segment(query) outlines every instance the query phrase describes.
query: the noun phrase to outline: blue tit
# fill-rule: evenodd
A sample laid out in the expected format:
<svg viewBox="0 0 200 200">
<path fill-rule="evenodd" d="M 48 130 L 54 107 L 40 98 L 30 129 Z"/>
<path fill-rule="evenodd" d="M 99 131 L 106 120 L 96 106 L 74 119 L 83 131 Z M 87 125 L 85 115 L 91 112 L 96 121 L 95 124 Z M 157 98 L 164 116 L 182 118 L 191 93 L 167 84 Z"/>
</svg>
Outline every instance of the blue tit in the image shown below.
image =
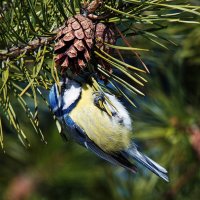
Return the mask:
<svg viewBox="0 0 200 200">
<path fill-rule="evenodd" d="M 55 83 L 51 89 L 49 95 L 49 100 L 52 110 L 61 123 L 65 133 L 71 139 L 83 146 L 97 155 L 113 164 L 118 165 L 134 173 L 137 171 L 136 166 L 130 160 L 135 160 L 166 181 L 168 181 L 167 171 L 165 169 L 142 153 L 138 151 L 137 147 L 134 143 L 131 136 L 132 128 L 131 120 L 129 114 L 121 102 L 113 95 L 106 93 L 103 95 L 99 92 L 95 93 L 89 84 L 80 84 L 74 80 L 66 79 L 65 82 L 61 82 L 61 92 L 59 93 L 58 87 Z M 100 101 L 104 101 L 106 96 L 112 104 L 105 102 L 112 114 L 111 115 L 99 108 L 98 103 Z"/>
</svg>

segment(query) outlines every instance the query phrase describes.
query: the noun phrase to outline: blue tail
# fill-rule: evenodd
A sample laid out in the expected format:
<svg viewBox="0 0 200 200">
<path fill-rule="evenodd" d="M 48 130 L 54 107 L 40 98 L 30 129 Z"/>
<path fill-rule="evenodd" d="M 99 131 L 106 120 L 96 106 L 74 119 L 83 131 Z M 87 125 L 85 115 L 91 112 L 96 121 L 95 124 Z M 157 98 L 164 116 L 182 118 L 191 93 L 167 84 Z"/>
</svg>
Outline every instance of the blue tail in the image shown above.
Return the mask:
<svg viewBox="0 0 200 200">
<path fill-rule="evenodd" d="M 166 181 L 169 182 L 169 180 L 167 174 L 168 173 L 166 169 L 161 166 L 145 155 L 138 151 L 135 145 L 132 146 L 132 147 L 126 150 L 126 152 L 129 156 L 137 161 L 141 164 L 143 165 L 151 171 Z"/>
</svg>

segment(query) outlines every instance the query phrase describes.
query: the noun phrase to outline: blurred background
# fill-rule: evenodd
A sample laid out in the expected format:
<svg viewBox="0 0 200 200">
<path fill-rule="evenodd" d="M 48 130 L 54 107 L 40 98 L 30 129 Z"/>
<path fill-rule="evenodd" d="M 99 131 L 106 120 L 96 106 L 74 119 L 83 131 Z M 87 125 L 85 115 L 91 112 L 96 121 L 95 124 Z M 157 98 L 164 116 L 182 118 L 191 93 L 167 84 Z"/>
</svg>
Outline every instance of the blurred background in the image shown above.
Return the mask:
<svg viewBox="0 0 200 200">
<path fill-rule="evenodd" d="M 62 140 L 58 132 L 50 113 L 47 109 L 41 110 L 43 102 L 41 99 L 40 111 L 43 113 L 40 117 L 42 128 L 46 138 L 47 144 L 42 143 L 38 137 L 32 133 L 32 128 L 27 126 L 27 122 L 24 120 L 22 125 L 24 129 L 29 136 L 31 145 L 29 149 L 24 148 L 18 140 L 7 122 L 3 120 L 3 125 L 6 130 L 7 136 L 4 140 L 4 151 L 0 150 L 0 199 L 11 200 L 22 200 L 26 199 L 31 200 L 90 200 L 88 199 L 98 200 L 102 199 L 107 200 L 141 200 L 165 199 L 184 200 L 197 200 L 200 196 L 200 26 L 188 24 L 175 24 L 159 32 L 160 36 L 164 36 L 175 43 L 170 45 L 166 40 L 167 48 L 158 45 L 140 36 L 134 36 L 130 41 L 133 47 L 136 46 L 151 48 L 150 52 L 142 53 L 141 57 L 148 67 L 151 73 L 147 76 L 148 82 L 145 93 L 146 97 L 137 100 L 138 109 L 132 110 L 131 114 L 133 119 L 134 129 L 133 135 L 141 150 L 154 160 L 166 168 L 169 172 L 170 183 L 166 183 L 150 172 L 140 166 L 137 174 L 133 175 L 119 167 L 112 166 L 76 144 Z M 22 119 L 27 119 L 20 113 Z M 198 4 L 198 0 L 192 2 Z M 162 41 L 162 45 L 166 42 Z"/>
</svg>

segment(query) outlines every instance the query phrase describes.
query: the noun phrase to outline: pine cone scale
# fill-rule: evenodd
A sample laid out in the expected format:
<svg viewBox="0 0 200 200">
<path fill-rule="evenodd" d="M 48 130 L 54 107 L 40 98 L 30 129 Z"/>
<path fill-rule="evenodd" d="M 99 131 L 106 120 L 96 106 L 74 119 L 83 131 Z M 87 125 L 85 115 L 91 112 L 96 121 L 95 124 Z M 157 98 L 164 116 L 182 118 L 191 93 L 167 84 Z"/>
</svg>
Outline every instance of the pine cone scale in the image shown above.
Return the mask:
<svg viewBox="0 0 200 200">
<path fill-rule="evenodd" d="M 86 48 L 85 47 L 82 40 L 78 40 L 78 38 L 74 43 L 74 45 L 78 51 L 82 51 Z"/>
<path fill-rule="evenodd" d="M 65 48 L 65 43 L 61 40 L 59 41 L 57 41 L 59 42 L 55 44 L 55 49 L 54 47 L 55 52 L 63 48 L 64 46 Z"/>
<path fill-rule="evenodd" d="M 93 45 L 93 40 L 91 39 L 87 39 L 85 40 L 87 45 L 90 49 L 91 49 Z"/>
<path fill-rule="evenodd" d="M 66 52 L 66 53 L 70 58 L 74 58 L 77 57 L 77 52 L 74 46 L 71 46 Z"/>
<path fill-rule="evenodd" d="M 89 50 L 85 50 L 84 55 L 84 57 L 88 63 L 89 59 L 90 61 L 90 55 L 88 51 Z"/>
<path fill-rule="evenodd" d="M 72 27 L 71 26 L 67 26 L 69 27 L 65 27 L 62 31 L 62 34 L 65 34 L 71 31 L 72 31 Z"/>
<path fill-rule="evenodd" d="M 80 29 L 81 27 L 81 26 L 80 22 L 76 21 L 71 24 L 71 25 L 74 30 Z"/>
<path fill-rule="evenodd" d="M 62 64 L 61 66 L 64 67 L 68 67 L 69 63 L 69 60 L 67 56 L 66 58 Z"/>
<path fill-rule="evenodd" d="M 73 32 L 68 32 L 63 38 L 64 41 L 67 42 L 73 40 L 75 38 L 75 34 L 74 36 Z"/>
<path fill-rule="evenodd" d="M 83 60 L 79 59 L 78 60 L 78 65 L 82 68 L 86 67 L 85 66 L 85 64 Z"/>
<path fill-rule="evenodd" d="M 94 38 L 94 35 L 93 30 L 92 32 L 90 28 L 89 28 L 85 30 L 85 36 L 88 38 Z"/>
<path fill-rule="evenodd" d="M 90 23 L 89 25 L 88 21 L 84 20 L 86 21 L 82 21 L 81 24 L 84 30 L 88 29 L 89 27 L 90 29 Z"/>
<path fill-rule="evenodd" d="M 76 30 L 74 33 L 75 37 L 80 40 L 84 39 L 85 35 L 82 29 L 78 29 L 80 30 Z"/>
</svg>

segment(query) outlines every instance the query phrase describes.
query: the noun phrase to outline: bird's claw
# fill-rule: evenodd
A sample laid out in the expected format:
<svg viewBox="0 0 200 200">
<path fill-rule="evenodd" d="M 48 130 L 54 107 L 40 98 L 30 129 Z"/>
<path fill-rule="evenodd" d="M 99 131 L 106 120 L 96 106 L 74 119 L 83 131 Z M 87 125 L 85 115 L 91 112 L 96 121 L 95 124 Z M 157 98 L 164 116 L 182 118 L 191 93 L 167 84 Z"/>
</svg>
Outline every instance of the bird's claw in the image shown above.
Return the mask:
<svg viewBox="0 0 200 200">
<path fill-rule="evenodd" d="M 95 92 L 94 92 L 93 96 L 94 94 L 94 104 L 101 109 L 103 109 L 103 104 L 105 101 L 105 94 L 103 92 L 99 91 Z"/>
</svg>

